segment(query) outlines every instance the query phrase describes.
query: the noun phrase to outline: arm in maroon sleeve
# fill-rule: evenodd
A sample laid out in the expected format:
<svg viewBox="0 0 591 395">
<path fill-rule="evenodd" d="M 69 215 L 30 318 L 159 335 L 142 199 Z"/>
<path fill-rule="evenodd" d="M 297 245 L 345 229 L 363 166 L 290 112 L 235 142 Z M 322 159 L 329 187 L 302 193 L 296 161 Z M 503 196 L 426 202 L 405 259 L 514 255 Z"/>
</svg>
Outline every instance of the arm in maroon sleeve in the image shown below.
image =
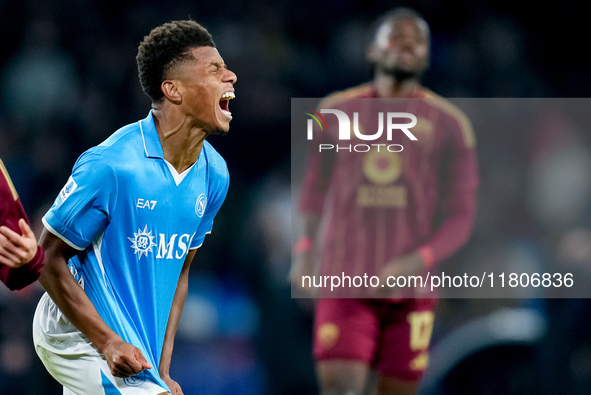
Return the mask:
<svg viewBox="0 0 591 395">
<path fill-rule="evenodd" d="M 300 240 L 306 239 L 308 246 L 312 245 L 316 238 L 321 220 L 326 196 L 330 187 L 332 174 L 336 159 L 335 153 L 331 150 L 323 152 L 319 152 L 319 144 L 324 144 L 333 143 L 327 132 L 321 133 L 315 126 L 315 133 L 316 139 L 311 142 L 306 163 L 307 166 L 300 194 L 299 205 L 300 218 L 302 225 L 302 231 L 300 234 Z M 296 245 L 296 252 L 302 252 L 297 244 Z M 304 248 L 308 250 L 311 248 Z"/>
<path fill-rule="evenodd" d="M 21 289 L 37 280 L 41 272 L 44 262 L 44 251 L 42 247 L 38 246 L 37 252 L 34 258 L 27 264 L 15 269 L 9 268 L 3 265 L 0 265 L 0 279 L 9 289 L 14 290 Z"/>
<path fill-rule="evenodd" d="M 1 161 L 0 162 L 0 225 L 3 225 L 20 235 L 21 231 L 18 223 L 21 218 L 28 222 L 24 209 L 8 175 Z M 44 261 L 44 252 L 42 248 L 37 245 L 37 251 L 33 259 L 26 264 L 15 269 L 0 264 L 0 280 L 4 283 L 12 290 L 21 289 L 37 280 L 40 274 Z"/>
<path fill-rule="evenodd" d="M 319 144 L 335 144 L 328 130 L 322 132 L 314 123 L 314 140 L 309 142 L 310 144 L 306 161 L 306 168 L 299 201 L 299 210 L 302 214 L 304 218 L 310 216 L 314 217 L 313 223 L 319 222 L 317 219 L 321 216 L 323 209 L 327 193 L 330 185 L 333 169 L 336 159 L 335 153 L 331 150 L 323 152 L 319 152 Z M 318 109 L 332 107 L 342 103 L 342 99 L 346 97 L 341 94 L 333 94 L 323 99 L 318 105 Z M 309 226 L 304 226 L 304 232 L 311 227 Z M 312 237 L 315 235 L 304 234 L 304 236 Z"/>
<path fill-rule="evenodd" d="M 312 213 L 317 215 L 321 215 L 329 185 L 335 158 L 331 151 L 323 153 L 318 152 L 318 143 L 314 143 L 310 150 L 307 162 L 307 167 L 302 186 L 299 203 L 299 209 L 301 213 Z"/>
<path fill-rule="evenodd" d="M 316 140 L 311 145 L 306 163 L 307 165 L 300 194 L 298 207 L 300 214 L 301 229 L 298 241 L 294 247 L 295 257 L 290 276 L 293 285 L 301 286 L 299 280 L 302 276 L 315 274 L 318 250 L 315 243 L 320 225 L 326 196 L 329 188 L 335 159 L 334 154 L 327 152 L 320 153 L 318 146 L 320 141 Z"/>
<path fill-rule="evenodd" d="M 428 242 L 419 250 L 427 265 L 430 266 L 447 258 L 454 253 L 467 242 L 471 232 L 476 209 L 476 200 L 478 181 L 477 166 L 474 137 L 470 123 L 466 118 L 460 118 L 460 123 L 456 119 L 451 127 L 452 135 L 450 153 L 442 182 L 443 213 L 441 222 Z"/>
</svg>

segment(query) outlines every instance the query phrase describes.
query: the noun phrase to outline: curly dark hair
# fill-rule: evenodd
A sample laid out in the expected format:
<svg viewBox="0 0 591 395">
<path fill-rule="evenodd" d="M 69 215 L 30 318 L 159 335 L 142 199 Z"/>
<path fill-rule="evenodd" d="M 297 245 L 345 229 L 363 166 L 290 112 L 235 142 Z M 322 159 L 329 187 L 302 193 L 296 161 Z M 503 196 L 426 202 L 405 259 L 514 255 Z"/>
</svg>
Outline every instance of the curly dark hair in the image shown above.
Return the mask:
<svg viewBox="0 0 591 395">
<path fill-rule="evenodd" d="M 191 20 L 182 20 L 169 22 L 153 29 L 147 37 L 146 35 L 138 48 L 137 60 L 139 78 L 143 90 L 155 103 L 164 97 L 161 86 L 168 71 L 175 65 L 183 61 L 193 59 L 189 49 L 206 46 L 215 47 L 211 34 L 201 25 Z"/>
</svg>

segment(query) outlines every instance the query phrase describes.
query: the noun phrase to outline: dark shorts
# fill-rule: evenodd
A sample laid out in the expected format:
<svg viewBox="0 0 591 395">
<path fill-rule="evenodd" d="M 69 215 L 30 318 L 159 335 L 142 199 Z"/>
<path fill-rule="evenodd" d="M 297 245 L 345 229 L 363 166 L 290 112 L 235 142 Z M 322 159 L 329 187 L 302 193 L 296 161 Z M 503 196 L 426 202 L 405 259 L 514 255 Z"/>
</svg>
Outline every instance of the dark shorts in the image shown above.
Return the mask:
<svg viewBox="0 0 591 395">
<path fill-rule="evenodd" d="M 363 362 L 382 375 L 405 380 L 419 381 L 428 363 L 428 348 L 433 326 L 433 313 L 436 301 L 432 299 L 407 299 L 400 302 L 366 299 L 319 299 L 316 308 L 314 330 L 314 355 L 317 361 L 338 360 L 353 360 Z"/>
</svg>

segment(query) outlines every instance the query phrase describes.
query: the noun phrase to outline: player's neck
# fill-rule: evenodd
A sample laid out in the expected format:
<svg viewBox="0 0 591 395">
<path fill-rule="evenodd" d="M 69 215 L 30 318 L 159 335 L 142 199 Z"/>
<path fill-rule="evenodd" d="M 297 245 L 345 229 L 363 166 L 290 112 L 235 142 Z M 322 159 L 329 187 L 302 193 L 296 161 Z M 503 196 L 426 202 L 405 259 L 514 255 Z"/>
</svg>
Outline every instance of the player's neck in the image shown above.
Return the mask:
<svg viewBox="0 0 591 395">
<path fill-rule="evenodd" d="M 198 159 L 204 143 L 207 134 L 192 124 L 187 117 L 172 112 L 154 108 L 153 111 L 155 125 L 163 149 L 164 159 L 172 165 L 176 169 L 179 174 L 194 164 Z"/>
<path fill-rule="evenodd" d="M 419 80 L 415 78 L 408 79 L 403 81 L 399 81 L 390 75 L 382 73 L 376 73 L 373 80 L 373 86 L 375 91 L 379 97 L 409 97 L 414 95 L 422 89 L 422 87 Z"/>
</svg>

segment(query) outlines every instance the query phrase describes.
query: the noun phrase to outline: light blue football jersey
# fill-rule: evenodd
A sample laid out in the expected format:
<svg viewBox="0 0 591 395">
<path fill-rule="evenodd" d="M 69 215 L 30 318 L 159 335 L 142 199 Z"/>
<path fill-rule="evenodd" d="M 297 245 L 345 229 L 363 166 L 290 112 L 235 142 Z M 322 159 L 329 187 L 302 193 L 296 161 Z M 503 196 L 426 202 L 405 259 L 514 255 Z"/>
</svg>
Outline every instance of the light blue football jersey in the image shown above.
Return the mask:
<svg viewBox="0 0 591 395">
<path fill-rule="evenodd" d="M 167 388 L 158 375 L 158 368 L 169 314 L 182 266 L 189 250 L 198 248 L 212 228 L 214 218 L 225 198 L 229 184 L 229 175 L 225 161 L 206 140 L 197 162 L 180 175 L 165 160 L 151 111 L 145 119 L 121 128 L 102 143 L 81 155 L 75 165 L 71 176 L 43 220 L 47 229 L 80 252 L 68 261 L 68 265 L 105 322 L 126 341 L 139 348 L 153 368 L 141 375 Z"/>
</svg>

